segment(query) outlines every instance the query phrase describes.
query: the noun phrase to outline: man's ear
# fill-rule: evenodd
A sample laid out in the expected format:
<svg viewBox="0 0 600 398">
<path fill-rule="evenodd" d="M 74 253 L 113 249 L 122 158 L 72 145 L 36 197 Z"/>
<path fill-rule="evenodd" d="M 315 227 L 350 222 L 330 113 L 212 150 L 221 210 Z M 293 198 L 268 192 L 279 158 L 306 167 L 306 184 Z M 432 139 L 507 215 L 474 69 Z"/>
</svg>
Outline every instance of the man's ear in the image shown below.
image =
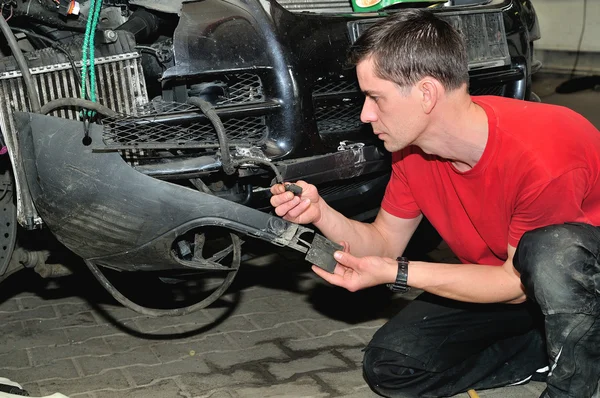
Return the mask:
<svg viewBox="0 0 600 398">
<path fill-rule="evenodd" d="M 417 83 L 418 94 L 419 94 L 421 101 L 421 105 L 424 113 L 429 114 L 431 113 L 437 104 L 439 96 L 443 92 L 443 88 L 440 83 L 436 79 L 429 77 L 425 77 Z"/>
</svg>

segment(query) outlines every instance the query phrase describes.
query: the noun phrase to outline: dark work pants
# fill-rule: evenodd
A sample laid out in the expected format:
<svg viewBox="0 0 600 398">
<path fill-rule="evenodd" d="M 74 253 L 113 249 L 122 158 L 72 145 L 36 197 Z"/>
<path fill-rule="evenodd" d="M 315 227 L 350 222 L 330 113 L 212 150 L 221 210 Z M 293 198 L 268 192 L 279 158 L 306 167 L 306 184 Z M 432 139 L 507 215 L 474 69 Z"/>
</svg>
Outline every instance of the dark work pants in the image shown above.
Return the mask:
<svg viewBox="0 0 600 398">
<path fill-rule="evenodd" d="M 363 364 L 364 376 L 371 388 L 381 395 L 393 397 L 442 397 L 454 395 L 469 389 L 487 389 L 534 380 L 543 380 L 547 377 L 543 370 L 552 370 L 546 380 L 548 386 L 542 398 L 595 398 L 600 374 L 600 268 L 597 259 L 600 254 L 600 229 L 584 224 L 564 224 L 537 229 L 525 234 L 519 244 L 514 260 L 515 267 L 519 272 L 529 300 L 523 304 L 475 304 L 459 302 L 424 293 L 402 310 L 376 333 L 366 349 Z"/>
</svg>

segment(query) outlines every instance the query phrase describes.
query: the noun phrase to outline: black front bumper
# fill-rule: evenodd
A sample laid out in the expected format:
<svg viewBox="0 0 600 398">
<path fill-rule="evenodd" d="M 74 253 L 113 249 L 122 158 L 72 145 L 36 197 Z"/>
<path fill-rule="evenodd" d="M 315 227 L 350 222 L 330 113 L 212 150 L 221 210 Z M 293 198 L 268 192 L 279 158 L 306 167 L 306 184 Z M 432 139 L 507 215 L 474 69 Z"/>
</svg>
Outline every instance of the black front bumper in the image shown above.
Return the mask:
<svg viewBox="0 0 600 398">
<path fill-rule="evenodd" d="M 82 122 L 21 112 L 15 114 L 17 122 L 27 180 L 37 210 L 51 231 L 65 246 L 84 259 L 102 265 L 125 270 L 159 270 L 185 268 L 187 264 L 179 260 L 172 249 L 177 238 L 196 228 L 215 226 L 264 240 L 279 246 L 287 246 L 306 253 L 310 246 L 301 242 L 299 238 L 309 241 L 314 231 L 242 205 L 141 174 L 129 166 L 118 153 L 91 150 L 102 146 L 102 126 L 90 124 L 91 147 L 82 145 Z"/>
</svg>

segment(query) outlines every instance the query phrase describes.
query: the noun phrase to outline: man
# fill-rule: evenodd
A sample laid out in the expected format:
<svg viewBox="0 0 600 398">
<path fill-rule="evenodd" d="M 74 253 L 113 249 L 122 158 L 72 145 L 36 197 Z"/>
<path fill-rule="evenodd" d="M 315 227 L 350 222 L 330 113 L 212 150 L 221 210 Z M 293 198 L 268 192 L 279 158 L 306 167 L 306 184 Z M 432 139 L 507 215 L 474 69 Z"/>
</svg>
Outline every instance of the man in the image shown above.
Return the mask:
<svg viewBox="0 0 600 398">
<path fill-rule="evenodd" d="M 297 197 L 280 185 L 273 186 L 271 202 L 277 214 L 294 223 L 312 223 L 331 240 L 344 242 L 345 250 L 334 255 L 338 263 L 332 275 L 313 266 L 313 270 L 327 281 L 353 291 L 385 283 L 400 292 L 410 286 L 426 291 L 377 331 L 366 349 L 363 365 L 365 377 L 371 388 L 382 396 L 427 397 L 450 396 L 471 388 L 482 389 L 547 379 L 547 387 L 541 397 L 567 397 L 588 398 L 596 394 L 600 371 L 600 274 L 597 260 L 600 246 L 600 186 L 600 134 L 585 118 L 565 108 L 497 97 L 470 97 L 467 88 L 468 78 L 466 50 L 462 37 L 451 26 L 425 10 L 401 11 L 366 31 L 351 48 L 351 56 L 365 100 L 361 116 L 392 154 L 393 170 L 378 217 L 370 225 L 347 219 L 324 202 L 313 185 L 298 181 L 304 192 Z M 425 214 L 463 264 L 436 264 L 399 258 Z"/>
</svg>

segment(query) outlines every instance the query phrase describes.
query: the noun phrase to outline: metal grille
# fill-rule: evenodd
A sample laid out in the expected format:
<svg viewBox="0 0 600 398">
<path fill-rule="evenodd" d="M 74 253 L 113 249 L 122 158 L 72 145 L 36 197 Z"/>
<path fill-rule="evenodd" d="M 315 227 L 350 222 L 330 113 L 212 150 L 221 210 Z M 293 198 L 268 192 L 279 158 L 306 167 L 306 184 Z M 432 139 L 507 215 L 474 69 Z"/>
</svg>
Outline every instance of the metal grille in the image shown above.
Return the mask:
<svg viewBox="0 0 600 398">
<path fill-rule="evenodd" d="M 340 184 L 322 187 L 319 187 L 319 194 L 324 197 L 324 196 L 336 194 L 340 193 L 355 192 L 360 190 L 369 181 L 358 181 L 360 182 L 355 182 L 347 184 Z"/>
<path fill-rule="evenodd" d="M 358 83 L 355 81 L 342 80 L 340 81 L 333 81 L 325 79 L 317 80 L 313 89 L 313 94 L 329 94 L 336 93 L 359 92 L 360 90 Z"/>
<path fill-rule="evenodd" d="M 127 116 L 118 118 L 104 118 L 104 141 L 107 147 L 117 149 L 145 148 L 149 149 L 192 148 L 218 148 L 219 142 L 215 129 L 207 119 L 187 123 L 177 120 L 177 115 L 183 112 L 200 112 L 197 108 L 187 104 L 152 102 L 140 108 L 139 113 L 140 117 Z M 267 132 L 266 122 L 264 116 L 256 117 L 232 118 L 223 120 L 225 131 L 230 145 L 254 145 L 263 139 Z M 157 120 L 157 116 L 173 116 L 173 124 Z"/>
<path fill-rule="evenodd" d="M 218 105 L 239 104 L 257 102 L 263 102 L 264 98 L 262 81 L 258 75 L 247 73 L 241 74 L 228 76 L 227 80 L 228 90 L 228 98 L 219 99 L 216 104 Z"/>
<path fill-rule="evenodd" d="M 506 86 L 504 85 L 495 85 L 493 86 L 470 88 L 469 91 L 471 95 L 487 95 L 504 96 L 506 90 Z"/>
<path fill-rule="evenodd" d="M 339 132 L 355 130 L 359 129 L 362 124 L 360 120 L 360 114 L 362 106 L 360 103 L 350 103 L 348 104 L 344 104 L 328 106 L 317 106 L 315 111 L 319 132 Z"/>
</svg>

